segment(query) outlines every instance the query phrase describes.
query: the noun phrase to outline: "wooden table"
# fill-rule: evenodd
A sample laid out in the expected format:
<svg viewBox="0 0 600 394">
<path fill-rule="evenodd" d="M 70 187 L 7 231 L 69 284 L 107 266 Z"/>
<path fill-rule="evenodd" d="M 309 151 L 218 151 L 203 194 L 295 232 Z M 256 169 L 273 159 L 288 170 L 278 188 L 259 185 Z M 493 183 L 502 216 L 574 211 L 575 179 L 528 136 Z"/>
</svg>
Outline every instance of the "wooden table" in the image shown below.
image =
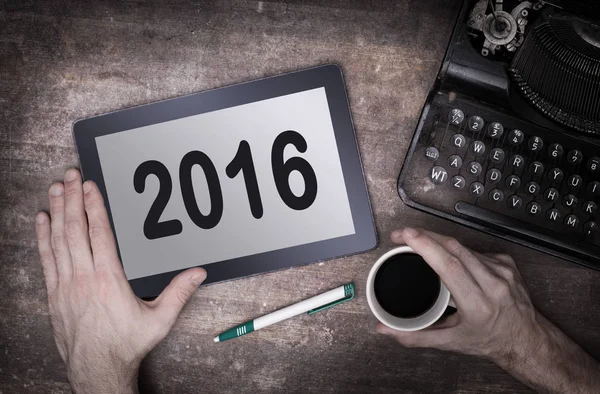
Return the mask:
<svg viewBox="0 0 600 394">
<path fill-rule="evenodd" d="M 377 320 L 370 314 L 364 293 L 366 274 L 377 257 L 393 246 L 387 237 L 392 229 L 406 225 L 419 226 L 458 236 L 465 244 L 482 251 L 509 252 L 517 261 L 537 306 L 595 357 L 600 357 L 600 274 L 406 207 L 396 193 L 396 180 L 423 104 L 439 68 L 458 9 L 456 1 L 426 0 L 385 1 L 381 0 L 257 2 L 172 0 L 154 1 L 67 1 L 0 0 L 0 393 L 26 392 L 69 392 L 66 370 L 56 350 L 49 324 L 45 291 L 33 233 L 35 211 L 47 208 L 46 187 L 78 162 L 71 135 L 71 122 L 87 116 L 334 61 L 343 67 L 381 245 L 374 252 L 200 288 L 184 311 L 170 336 L 147 357 L 139 379 L 145 392 L 200 392 L 215 393 L 304 392 L 377 393 L 408 392 L 442 393 L 455 392 L 530 392 L 527 388 L 489 362 L 476 358 L 432 350 L 406 349 L 373 331 Z M 235 324 L 350 281 L 357 282 L 358 299 L 317 315 L 298 317 L 238 340 L 214 345 L 213 335 Z"/>
</svg>

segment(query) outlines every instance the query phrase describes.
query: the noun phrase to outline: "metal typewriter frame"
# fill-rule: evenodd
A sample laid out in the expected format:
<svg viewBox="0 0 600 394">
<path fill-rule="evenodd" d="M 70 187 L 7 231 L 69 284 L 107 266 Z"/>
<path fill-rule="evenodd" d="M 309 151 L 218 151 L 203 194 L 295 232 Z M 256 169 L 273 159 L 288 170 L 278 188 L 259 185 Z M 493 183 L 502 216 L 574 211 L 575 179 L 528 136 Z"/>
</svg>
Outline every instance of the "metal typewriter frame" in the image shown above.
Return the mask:
<svg viewBox="0 0 600 394">
<path fill-rule="evenodd" d="M 434 97 L 439 91 L 454 92 L 480 101 L 490 108 L 522 119 L 527 122 L 561 133 L 565 133 L 584 142 L 598 144 L 595 140 L 586 137 L 553 122 L 540 114 L 521 97 L 516 90 L 510 87 L 507 69 L 503 63 L 484 58 L 474 50 L 467 36 L 466 20 L 474 1 L 464 1 L 460 11 L 440 70 L 433 86 L 429 93 L 403 164 L 403 169 L 398 177 L 397 190 L 404 203 L 411 207 L 519 244 L 591 268 L 600 270 L 600 255 L 596 261 L 591 261 L 552 249 L 528 240 L 521 235 L 513 235 L 491 226 L 484 222 L 479 222 L 464 218 L 446 213 L 411 200 L 403 189 L 406 173 L 405 169 L 411 161 L 420 138 Z M 514 110 L 515 106 L 520 109 L 519 114 Z"/>
</svg>

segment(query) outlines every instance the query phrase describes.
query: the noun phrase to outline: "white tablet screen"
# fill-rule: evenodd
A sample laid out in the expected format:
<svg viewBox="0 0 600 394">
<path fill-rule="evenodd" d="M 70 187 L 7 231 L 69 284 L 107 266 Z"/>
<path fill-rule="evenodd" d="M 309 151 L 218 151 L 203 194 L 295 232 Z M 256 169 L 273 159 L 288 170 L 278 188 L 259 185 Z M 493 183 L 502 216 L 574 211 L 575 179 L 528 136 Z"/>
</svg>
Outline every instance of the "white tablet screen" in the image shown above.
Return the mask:
<svg viewBox="0 0 600 394">
<path fill-rule="evenodd" d="M 355 230 L 328 106 L 325 88 L 319 88 L 98 137 L 96 143 L 124 269 L 129 280 L 162 273 L 354 234 Z"/>
</svg>

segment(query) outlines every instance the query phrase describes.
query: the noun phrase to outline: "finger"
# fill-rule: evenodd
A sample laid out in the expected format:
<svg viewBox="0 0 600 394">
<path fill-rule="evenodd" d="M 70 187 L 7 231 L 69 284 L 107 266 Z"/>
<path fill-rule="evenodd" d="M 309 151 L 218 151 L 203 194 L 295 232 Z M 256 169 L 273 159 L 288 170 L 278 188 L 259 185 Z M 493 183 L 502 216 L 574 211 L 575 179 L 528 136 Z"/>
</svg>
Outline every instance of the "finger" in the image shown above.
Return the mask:
<svg viewBox="0 0 600 394">
<path fill-rule="evenodd" d="M 51 243 L 51 230 L 49 216 L 43 212 L 39 212 L 36 216 L 36 223 L 35 227 L 39 254 L 45 280 L 48 295 L 52 294 L 58 285 L 58 274 Z"/>
<path fill-rule="evenodd" d="M 75 169 L 70 169 L 65 174 L 65 215 L 67 240 L 73 264 L 74 274 L 83 274 L 92 272 L 94 268 L 90 246 L 83 200 L 82 181 L 79 171 Z"/>
<path fill-rule="evenodd" d="M 403 229 L 395 229 L 390 235 L 391 241 L 397 244 L 401 244 L 404 245 L 405 243 L 404 239 L 403 238 Z"/>
<path fill-rule="evenodd" d="M 420 230 L 430 237 L 450 253 L 458 258 L 483 288 L 490 280 L 494 278 L 494 272 L 484 262 L 485 258 L 482 254 L 472 251 L 468 248 L 462 245 L 459 241 L 454 238 L 425 230 Z M 392 241 L 399 243 L 404 243 L 403 235 L 403 231 L 395 230 L 392 234 Z"/>
<path fill-rule="evenodd" d="M 478 284 L 460 259 L 448 251 L 431 237 L 422 231 L 410 228 L 404 229 L 402 237 L 405 243 L 424 259 L 440 277 L 443 283 L 447 286 L 457 303 L 461 304 L 474 294 L 480 293 L 480 289 Z"/>
<path fill-rule="evenodd" d="M 481 260 L 500 278 L 502 278 L 510 282 L 512 282 L 516 279 L 524 283 L 523 278 L 515 262 L 512 257 L 506 254 L 498 254 L 487 253 L 485 256 L 485 260 Z"/>
<path fill-rule="evenodd" d="M 490 282 L 491 279 L 494 279 L 494 274 L 487 265 L 483 263 L 484 257 L 480 254 L 472 251 L 460 243 L 457 239 L 426 231 L 425 232 L 435 240 L 449 252 L 459 258 L 472 275 L 479 283 L 481 288 Z"/>
<path fill-rule="evenodd" d="M 50 187 L 49 192 L 50 211 L 51 219 L 51 243 L 56 263 L 59 281 L 65 283 L 69 281 L 72 277 L 73 270 L 71 258 L 65 233 L 65 210 L 64 187 L 63 183 L 55 183 Z"/>
<path fill-rule="evenodd" d="M 525 281 L 513 258 L 506 254 L 488 254 L 488 264 L 495 273 L 501 278 L 505 279 L 509 283 L 513 284 L 516 282 L 520 282 L 527 293 L 529 292 L 526 288 Z"/>
<path fill-rule="evenodd" d="M 83 185 L 85 210 L 87 213 L 89 225 L 89 236 L 93 253 L 94 265 L 96 270 L 106 269 L 115 272 L 123 272 L 123 267 L 121 266 L 117 252 L 115 240 L 113 235 L 102 195 L 94 182 L 90 181 L 86 181 Z"/>
<path fill-rule="evenodd" d="M 408 347 L 430 348 L 434 348 L 446 350 L 450 349 L 454 341 L 455 336 L 454 334 L 455 330 L 452 328 L 430 328 L 418 331 L 409 332 L 399 331 L 386 326 L 379 322 L 375 330 L 380 333 L 391 337 L 397 340 L 402 345 Z"/>
<path fill-rule="evenodd" d="M 487 259 L 495 260 L 510 267 L 516 269 L 514 270 L 518 270 L 516 263 L 512 257 L 510 255 L 506 254 L 493 254 L 489 253 L 485 256 L 489 258 Z"/>
<path fill-rule="evenodd" d="M 418 229 L 427 235 L 432 238 L 441 245 L 443 246 L 443 243 L 451 238 L 447 236 L 426 230 Z M 396 229 L 391 234 L 391 239 L 396 243 L 401 244 L 405 244 L 404 237 L 403 239 L 404 229 Z"/>
<path fill-rule="evenodd" d="M 157 312 L 167 323 L 170 328 L 175 322 L 181 310 L 191 297 L 200 284 L 206 279 L 206 271 L 201 268 L 191 268 L 177 275 L 163 291 L 154 302 Z"/>
</svg>

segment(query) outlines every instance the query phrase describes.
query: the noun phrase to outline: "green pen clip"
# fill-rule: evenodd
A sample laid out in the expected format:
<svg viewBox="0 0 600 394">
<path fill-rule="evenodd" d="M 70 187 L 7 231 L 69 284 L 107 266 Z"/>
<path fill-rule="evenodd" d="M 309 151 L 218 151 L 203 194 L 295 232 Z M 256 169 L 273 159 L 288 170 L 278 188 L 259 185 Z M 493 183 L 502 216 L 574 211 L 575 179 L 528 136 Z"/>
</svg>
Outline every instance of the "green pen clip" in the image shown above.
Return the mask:
<svg viewBox="0 0 600 394">
<path fill-rule="evenodd" d="M 316 313 L 335 306 L 348 301 L 352 300 L 355 296 L 355 290 L 354 283 L 351 283 L 344 285 L 344 289 L 345 297 L 341 299 L 322 306 L 308 311 L 308 315 L 312 315 Z"/>
</svg>

